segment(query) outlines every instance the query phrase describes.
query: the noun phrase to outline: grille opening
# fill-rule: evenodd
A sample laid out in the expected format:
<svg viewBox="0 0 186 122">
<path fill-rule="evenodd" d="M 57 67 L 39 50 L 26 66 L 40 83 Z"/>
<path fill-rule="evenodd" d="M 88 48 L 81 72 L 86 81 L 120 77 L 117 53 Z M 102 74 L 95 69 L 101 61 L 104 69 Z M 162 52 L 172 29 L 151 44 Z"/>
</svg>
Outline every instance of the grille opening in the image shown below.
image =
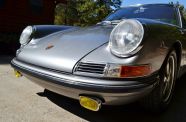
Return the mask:
<svg viewBox="0 0 186 122">
<path fill-rule="evenodd" d="M 102 64 L 88 63 L 84 63 L 80 62 L 77 66 L 75 70 L 77 72 L 93 73 L 96 74 L 103 74 L 104 72 L 104 71 L 106 64 Z"/>
</svg>

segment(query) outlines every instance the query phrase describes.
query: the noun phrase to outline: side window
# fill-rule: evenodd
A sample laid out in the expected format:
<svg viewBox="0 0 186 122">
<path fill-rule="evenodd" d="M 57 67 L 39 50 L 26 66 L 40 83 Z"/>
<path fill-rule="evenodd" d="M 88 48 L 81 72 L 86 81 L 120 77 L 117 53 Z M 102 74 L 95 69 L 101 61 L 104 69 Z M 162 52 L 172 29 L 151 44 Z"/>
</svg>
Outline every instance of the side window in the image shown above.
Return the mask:
<svg viewBox="0 0 186 122">
<path fill-rule="evenodd" d="M 2 8 L 5 4 L 5 0 L 0 0 L 0 8 Z"/>
<path fill-rule="evenodd" d="M 43 10 L 43 0 L 30 0 L 30 5 L 33 12 L 33 13 L 37 14 L 41 14 Z"/>
</svg>

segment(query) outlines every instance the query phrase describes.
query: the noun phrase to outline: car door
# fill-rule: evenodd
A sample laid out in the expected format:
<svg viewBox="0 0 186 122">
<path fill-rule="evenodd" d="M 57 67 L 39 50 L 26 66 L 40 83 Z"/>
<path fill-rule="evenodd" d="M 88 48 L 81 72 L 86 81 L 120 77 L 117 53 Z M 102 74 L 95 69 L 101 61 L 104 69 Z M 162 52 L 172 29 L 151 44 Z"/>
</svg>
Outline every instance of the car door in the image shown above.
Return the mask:
<svg viewBox="0 0 186 122">
<path fill-rule="evenodd" d="M 181 36 L 182 44 L 182 48 L 183 48 L 182 52 L 184 55 L 184 65 L 186 65 L 186 20 L 183 15 L 183 13 L 181 13 L 181 18 L 182 26 L 180 31 L 181 31 L 182 38 Z"/>
</svg>

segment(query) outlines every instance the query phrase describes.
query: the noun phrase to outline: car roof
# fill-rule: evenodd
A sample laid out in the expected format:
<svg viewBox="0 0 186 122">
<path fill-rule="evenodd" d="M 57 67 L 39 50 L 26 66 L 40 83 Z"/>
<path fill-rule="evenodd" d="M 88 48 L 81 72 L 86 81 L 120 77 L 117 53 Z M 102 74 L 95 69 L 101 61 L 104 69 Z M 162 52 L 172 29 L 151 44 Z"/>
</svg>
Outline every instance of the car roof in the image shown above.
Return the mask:
<svg viewBox="0 0 186 122">
<path fill-rule="evenodd" d="M 123 8 L 128 7 L 132 7 L 145 6 L 154 5 L 158 5 L 169 6 L 176 7 L 176 5 L 174 4 L 160 3 L 155 3 L 151 4 L 139 4 L 127 6 L 120 7 Z"/>
</svg>

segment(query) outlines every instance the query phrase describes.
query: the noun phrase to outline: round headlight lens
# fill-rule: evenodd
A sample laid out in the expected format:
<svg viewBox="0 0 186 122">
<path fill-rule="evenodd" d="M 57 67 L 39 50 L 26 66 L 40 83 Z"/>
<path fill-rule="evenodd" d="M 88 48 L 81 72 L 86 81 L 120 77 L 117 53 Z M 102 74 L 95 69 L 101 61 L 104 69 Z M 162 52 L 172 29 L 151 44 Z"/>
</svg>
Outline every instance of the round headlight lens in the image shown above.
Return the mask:
<svg viewBox="0 0 186 122">
<path fill-rule="evenodd" d="M 20 37 L 20 43 L 21 45 L 25 45 L 28 44 L 31 39 L 31 36 L 33 32 L 33 27 L 31 26 L 27 26 L 23 31 Z"/>
<path fill-rule="evenodd" d="M 131 19 L 129 19 L 121 22 L 115 27 L 111 33 L 109 45 L 112 53 L 120 57 L 124 57 L 132 52 L 137 49 L 137 48 L 140 44 L 143 38 L 144 32 L 143 26 L 139 21 Z"/>
</svg>

